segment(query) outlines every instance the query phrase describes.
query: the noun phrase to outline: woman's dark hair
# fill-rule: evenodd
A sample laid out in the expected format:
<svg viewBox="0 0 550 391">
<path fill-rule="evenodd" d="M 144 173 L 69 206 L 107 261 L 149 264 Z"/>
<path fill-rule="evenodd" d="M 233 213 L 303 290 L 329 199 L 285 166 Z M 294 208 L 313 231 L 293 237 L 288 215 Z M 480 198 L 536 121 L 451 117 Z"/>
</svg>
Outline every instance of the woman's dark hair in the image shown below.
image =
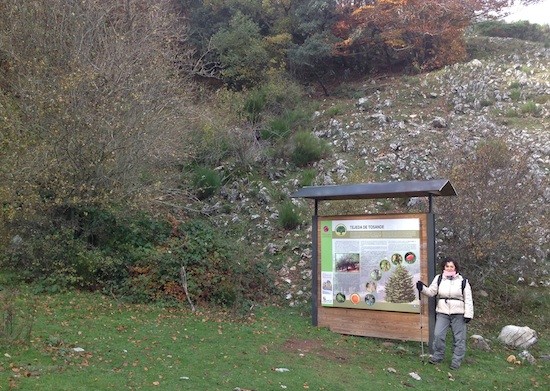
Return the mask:
<svg viewBox="0 0 550 391">
<path fill-rule="evenodd" d="M 441 271 L 444 271 L 446 263 L 452 262 L 455 266 L 455 269 L 458 274 L 460 271 L 460 266 L 457 260 L 454 259 L 449 257 L 442 260 L 440 264 Z"/>
</svg>

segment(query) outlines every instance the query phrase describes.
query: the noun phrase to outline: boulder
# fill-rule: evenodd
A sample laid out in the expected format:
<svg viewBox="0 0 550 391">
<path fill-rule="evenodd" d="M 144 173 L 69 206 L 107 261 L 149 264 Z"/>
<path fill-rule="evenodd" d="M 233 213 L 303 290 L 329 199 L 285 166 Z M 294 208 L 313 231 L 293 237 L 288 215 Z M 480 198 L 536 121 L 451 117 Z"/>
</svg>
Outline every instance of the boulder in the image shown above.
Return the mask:
<svg viewBox="0 0 550 391">
<path fill-rule="evenodd" d="M 499 341 L 506 345 L 526 349 L 536 343 L 538 339 L 536 331 L 528 327 L 523 327 L 512 325 L 508 325 L 503 327 L 498 337 Z"/>
</svg>

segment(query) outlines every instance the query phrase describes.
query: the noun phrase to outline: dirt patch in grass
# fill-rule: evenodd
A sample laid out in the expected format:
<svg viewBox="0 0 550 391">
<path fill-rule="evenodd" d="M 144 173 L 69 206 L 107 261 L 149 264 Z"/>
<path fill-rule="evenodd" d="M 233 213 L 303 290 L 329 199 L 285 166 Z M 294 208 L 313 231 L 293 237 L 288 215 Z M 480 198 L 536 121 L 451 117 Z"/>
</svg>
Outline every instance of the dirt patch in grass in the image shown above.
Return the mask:
<svg viewBox="0 0 550 391">
<path fill-rule="evenodd" d="M 316 340 L 288 339 L 283 345 L 283 349 L 282 350 L 287 352 L 305 355 L 306 354 L 312 354 L 333 360 L 342 361 L 347 361 L 350 357 L 350 353 L 344 349 L 327 348 L 322 341 Z"/>
</svg>

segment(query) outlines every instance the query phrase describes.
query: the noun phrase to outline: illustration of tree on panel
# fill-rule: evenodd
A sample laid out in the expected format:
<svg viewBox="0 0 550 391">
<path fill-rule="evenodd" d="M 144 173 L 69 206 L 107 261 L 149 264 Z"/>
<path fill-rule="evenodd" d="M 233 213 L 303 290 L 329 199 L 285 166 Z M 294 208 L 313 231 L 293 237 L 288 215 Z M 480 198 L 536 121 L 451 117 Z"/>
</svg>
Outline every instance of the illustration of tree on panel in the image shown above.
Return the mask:
<svg viewBox="0 0 550 391">
<path fill-rule="evenodd" d="M 398 265 L 394 273 L 390 277 L 386 286 L 386 301 L 394 303 L 409 303 L 415 299 L 415 293 L 411 275 L 402 265 Z"/>
</svg>

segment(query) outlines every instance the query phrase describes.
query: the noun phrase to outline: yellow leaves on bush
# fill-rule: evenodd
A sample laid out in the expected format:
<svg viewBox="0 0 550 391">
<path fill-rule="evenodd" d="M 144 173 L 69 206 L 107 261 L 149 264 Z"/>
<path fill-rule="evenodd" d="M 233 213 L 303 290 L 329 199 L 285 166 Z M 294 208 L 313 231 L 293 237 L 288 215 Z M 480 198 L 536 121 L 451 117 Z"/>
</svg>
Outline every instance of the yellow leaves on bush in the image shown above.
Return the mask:
<svg viewBox="0 0 550 391">
<path fill-rule="evenodd" d="M 146 267 L 136 266 L 130 266 L 129 269 L 130 273 L 132 276 L 145 275 L 149 274 L 151 271 L 151 267 L 147 266 Z"/>
<path fill-rule="evenodd" d="M 406 46 L 407 46 L 407 42 L 405 41 L 404 36 L 405 31 L 401 29 L 397 29 L 395 30 L 391 30 L 386 33 L 382 33 L 382 36 L 385 44 L 393 48 L 402 48 Z"/>
<path fill-rule="evenodd" d="M 268 45 L 275 46 L 279 46 L 286 45 L 292 42 L 292 38 L 291 34 L 287 33 L 283 33 L 279 34 L 266 37 L 265 40 Z"/>
</svg>

